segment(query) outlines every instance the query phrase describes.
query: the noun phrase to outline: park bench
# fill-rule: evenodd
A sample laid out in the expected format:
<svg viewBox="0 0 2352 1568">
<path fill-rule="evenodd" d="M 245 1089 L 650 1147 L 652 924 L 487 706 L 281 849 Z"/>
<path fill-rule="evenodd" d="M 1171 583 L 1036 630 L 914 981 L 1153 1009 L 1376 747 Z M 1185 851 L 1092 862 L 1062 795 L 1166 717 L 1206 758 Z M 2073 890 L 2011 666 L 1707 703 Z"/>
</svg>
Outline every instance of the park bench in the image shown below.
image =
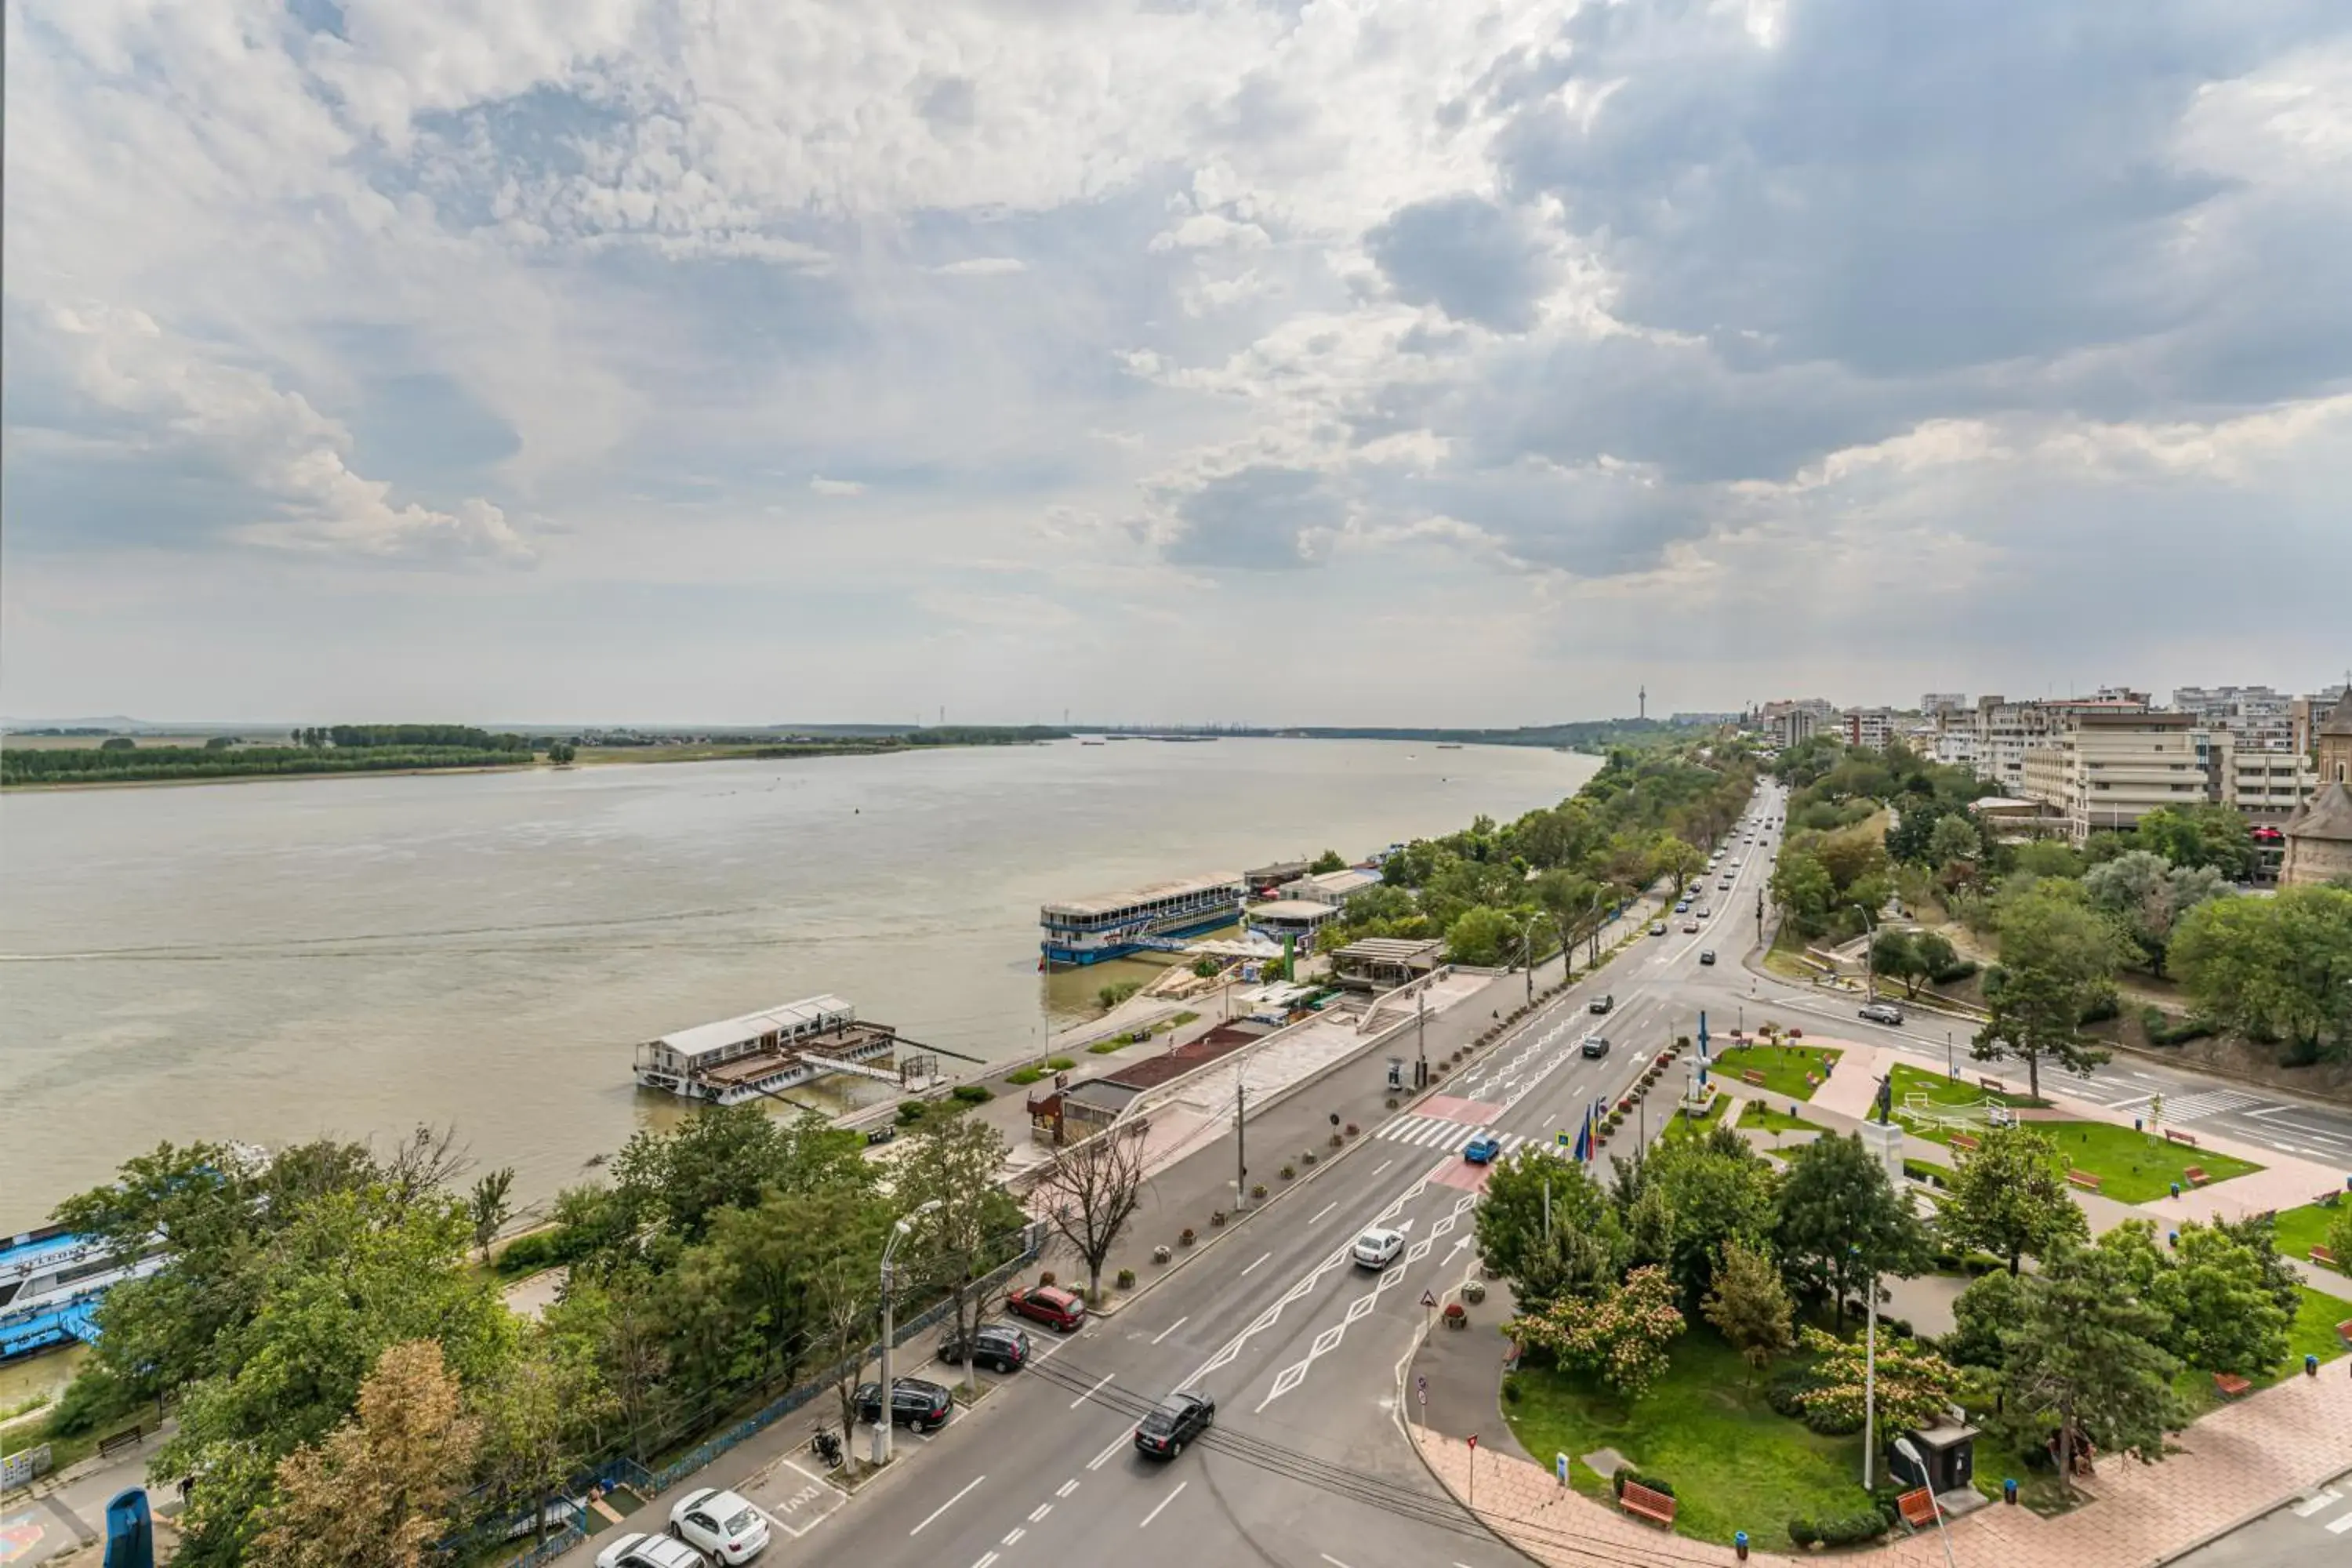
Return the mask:
<svg viewBox="0 0 2352 1568">
<path fill-rule="evenodd" d="M 2352 1348 L 2352 1319 L 2338 1322 L 2336 1329 L 2340 1340 L 2345 1342 L 2347 1348 Z"/>
<path fill-rule="evenodd" d="M 2224 1398 L 2234 1399 L 2245 1394 L 2252 1386 L 2250 1381 L 2242 1376 L 2215 1371 L 2212 1374 L 2213 1385 Z"/>
<path fill-rule="evenodd" d="M 2199 1146 L 2198 1140 L 2194 1135 L 2182 1132 L 2168 1128 L 2164 1130 L 2164 1136 L 2167 1141 L 2194 1148 Z"/>
<path fill-rule="evenodd" d="M 1930 1489 L 1921 1487 L 1902 1495 L 1897 1500 L 1898 1509 L 1905 1524 L 1914 1531 L 1928 1528 L 1937 1521 L 1937 1510 Z"/>
<path fill-rule="evenodd" d="M 2101 1190 L 2101 1178 L 2095 1174 L 2084 1171 L 2070 1169 L 2066 1173 L 2066 1179 L 2069 1184 L 2080 1189 L 2095 1193 Z"/>
<path fill-rule="evenodd" d="M 2338 1261 L 2330 1248 L 2324 1245 L 2315 1245 L 2309 1250 L 2308 1256 L 2310 1260 L 2315 1263 L 2330 1267 L 2336 1267 Z"/>
<path fill-rule="evenodd" d="M 1649 1519 L 1669 1528 L 1674 1524 L 1677 1503 L 1673 1497 L 1629 1480 L 1625 1484 L 1618 1499 L 1622 1508 L 1627 1512 Z"/>
<path fill-rule="evenodd" d="M 1973 1153 L 1980 1150 L 1980 1142 L 1971 1134 L 1954 1132 L 1949 1135 L 1949 1142 L 1953 1147 Z"/>
<path fill-rule="evenodd" d="M 1979 1087 L 1988 1091 L 1998 1094 L 2007 1093 L 2003 1080 L 1987 1076 L 1979 1076 Z"/>
<path fill-rule="evenodd" d="M 1807 1072 L 1805 1076 L 1809 1088 L 1819 1088 L 1820 1079 L 1812 1072 Z"/>
<path fill-rule="evenodd" d="M 2200 1187 L 2208 1183 L 2210 1178 L 2200 1166 L 2184 1167 L 2183 1177 L 2193 1187 Z"/>
<path fill-rule="evenodd" d="M 98 1446 L 99 1456 L 103 1458 L 112 1458 L 115 1454 L 138 1447 L 145 1435 L 144 1425 L 135 1425 L 124 1431 L 100 1440 Z"/>
<path fill-rule="evenodd" d="M 1742 1069 L 1742 1079 L 1746 1083 L 1756 1086 L 1763 1086 L 1766 1082 L 1766 1075 L 1759 1069 Z"/>
</svg>

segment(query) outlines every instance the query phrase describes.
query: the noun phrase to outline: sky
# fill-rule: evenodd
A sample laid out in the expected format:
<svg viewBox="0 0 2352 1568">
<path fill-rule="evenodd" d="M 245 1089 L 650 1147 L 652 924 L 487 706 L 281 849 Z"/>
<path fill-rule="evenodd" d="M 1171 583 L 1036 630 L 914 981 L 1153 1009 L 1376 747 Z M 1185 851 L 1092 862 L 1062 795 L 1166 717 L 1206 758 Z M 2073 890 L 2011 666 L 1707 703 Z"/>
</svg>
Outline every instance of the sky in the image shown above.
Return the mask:
<svg viewBox="0 0 2352 1568">
<path fill-rule="evenodd" d="M 2352 9 L 2338 1 L 1625 0 L 1622 5 L 1409 0 L 6 0 L 5 227 L 0 234 L 0 711 L 15 717 L 728 723 L 916 720 L 1512 724 L 1692 710 L 1815 694 L 1845 703 L 2245 681 L 2310 690 L 2352 660 Z"/>
</svg>

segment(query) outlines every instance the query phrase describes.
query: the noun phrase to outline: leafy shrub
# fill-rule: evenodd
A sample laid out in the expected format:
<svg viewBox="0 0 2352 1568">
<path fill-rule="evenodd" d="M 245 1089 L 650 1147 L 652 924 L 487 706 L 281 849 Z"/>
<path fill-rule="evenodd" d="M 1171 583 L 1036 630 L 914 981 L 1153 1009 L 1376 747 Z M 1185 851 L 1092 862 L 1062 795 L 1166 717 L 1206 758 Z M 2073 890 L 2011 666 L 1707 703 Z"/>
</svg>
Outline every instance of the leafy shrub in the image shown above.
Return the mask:
<svg viewBox="0 0 2352 1568">
<path fill-rule="evenodd" d="M 497 1255 L 495 1270 L 502 1276 L 516 1277 L 536 1272 L 564 1260 L 560 1235 L 557 1231 L 542 1230 L 527 1233 L 509 1243 Z"/>
<path fill-rule="evenodd" d="M 927 1114 L 929 1108 L 928 1102 L 916 1099 L 899 1100 L 897 1107 L 897 1120 L 900 1125 L 911 1125 L 919 1121 Z"/>
<path fill-rule="evenodd" d="M 1853 1435 L 1863 1430 L 1864 1420 L 1861 1414 L 1825 1406 L 1816 1406 L 1806 1408 L 1801 1418 L 1808 1430 L 1823 1436 L 1841 1436 Z"/>
<path fill-rule="evenodd" d="M 1517 1404 L 1522 1396 L 1522 1384 L 1517 1373 L 1509 1373 L 1503 1378 L 1501 1385 L 1502 1397 L 1507 1404 Z"/>
<path fill-rule="evenodd" d="M 2111 989 L 2096 998 L 2084 1013 L 2080 1021 L 2084 1026 L 2113 1020 L 2120 1016 L 2120 1001 L 2118 995 Z"/>
<path fill-rule="evenodd" d="M 142 1402 L 136 1392 L 100 1363 L 88 1363 L 60 1395 L 46 1424 L 49 1436 L 72 1437 L 85 1435 L 120 1418 Z"/>
<path fill-rule="evenodd" d="M 1134 980 L 1123 980 L 1108 984 L 1099 988 L 1097 994 L 1097 1003 L 1107 1011 L 1117 1007 L 1134 995 L 1140 988 L 1140 982 Z"/>
<path fill-rule="evenodd" d="M 1857 1544 L 1876 1540 L 1885 1532 L 1885 1524 L 1880 1514 L 1874 1510 L 1815 1521 L 1820 1540 L 1826 1545 L 1833 1547 Z"/>
<path fill-rule="evenodd" d="M 1788 1532 L 1792 1542 L 1801 1548 L 1811 1546 L 1820 1541 L 1821 1535 L 1813 1521 L 1807 1517 L 1800 1516 L 1791 1519 L 1787 1525 Z"/>
<path fill-rule="evenodd" d="M 1012 1084 L 1024 1087 L 1035 1084 L 1045 1077 L 1045 1070 L 1042 1067 L 1033 1066 L 1016 1070 L 1007 1075 L 1007 1081 Z"/>
<path fill-rule="evenodd" d="M 1136 1276 L 1132 1268 L 1122 1268 L 1118 1272 L 1116 1278 L 1116 1287 L 1122 1290 L 1129 1290 L 1134 1288 L 1136 1281 Z"/>
<path fill-rule="evenodd" d="M 2156 1005 L 2142 1008 L 2141 1018 L 2146 1035 L 2151 1044 L 2168 1047 L 2211 1036 L 2215 1031 L 2210 1022 L 2195 1015 L 2175 1021 Z"/>
<path fill-rule="evenodd" d="M 1970 978 L 1979 973 L 1979 966 L 1975 961 L 1958 957 L 1952 962 L 1932 970 L 1929 976 L 1932 983 L 1940 985 L 1949 985 Z"/>
<path fill-rule="evenodd" d="M 1044 1065 L 1046 1070 L 1057 1072 L 1069 1070 L 1076 1065 L 1072 1058 L 1055 1057 L 1048 1059 Z"/>
<path fill-rule="evenodd" d="M 1768 1386 L 1766 1394 L 1767 1403 L 1777 1414 L 1790 1419 L 1801 1419 L 1803 1414 L 1805 1397 L 1820 1386 L 1820 1382 L 1809 1370 L 1802 1367 L 1791 1367 L 1778 1374 Z"/>
<path fill-rule="evenodd" d="M 951 1092 L 951 1096 L 955 1100 L 969 1105 L 975 1105 L 986 1102 L 993 1098 L 992 1091 L 983 1085 L 976 1084 L 958 1085 Z"/>
</svg>

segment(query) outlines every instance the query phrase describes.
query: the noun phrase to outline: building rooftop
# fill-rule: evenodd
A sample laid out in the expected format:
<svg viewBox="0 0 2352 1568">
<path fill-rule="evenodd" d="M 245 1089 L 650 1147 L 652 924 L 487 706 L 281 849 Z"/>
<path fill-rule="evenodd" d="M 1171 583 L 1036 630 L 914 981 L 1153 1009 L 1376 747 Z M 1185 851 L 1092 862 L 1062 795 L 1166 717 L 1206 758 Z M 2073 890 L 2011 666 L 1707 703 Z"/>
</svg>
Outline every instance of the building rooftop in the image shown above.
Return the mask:
<svg viewBox="0 0 2352 1568">
<path fill-rule="evenodd" d="M 1382 879 L 1377 872 L 1350 868 L 1339 870 L 1310 875 L 1298 880 L 1330 893 L 1344 894 L 1381 882 Z"/>
<path fill-rule="evenodd" d="M 831 1014 L 854 1017 L 854 1009 L 848 1002 L 832 994 L 823 994 L 729 1019 L 702 1025 L 663 1036 L 654 1042 L 688 1058 L 740 1044 L 767 1035 L 803 1027 Z"/>
<path fill-rule="evenodd" d="M 1231 889 L 1238 897 L 1246 880 L 1240 872 L 1222 872 L 1203 876 L 1157 882 L 1121 891 L 1046 903 L 1044 908 L 1050 911 L 1084 916 L 1104 914 L 1139 905 L 1192 894 Z"/>
<path fill-rule="evenodd" d="M 1402 963 L 1433 961 L 1443 951 L 1444 942 L 1433 939 L 1364 938 L 1349 943 L 1337 951 L 1337 958 Z"/>
<path fill-rule="evenodd" d="M 2352 843 L 2352 792 L 2342 781 L 2331 781 L 2315 794 L 2296 815 L 2283 825 L 2283 831 L 2288 837 Z"/>
<path fill-rule="evenodd" d="M 1331 905 L 1310 900 L 1281 899 L 1254 905 L 1246 910 L 1250 919 L 1292 920 L 1326 919 L 1334 917 L 1338 912 Z"/>
</svg>

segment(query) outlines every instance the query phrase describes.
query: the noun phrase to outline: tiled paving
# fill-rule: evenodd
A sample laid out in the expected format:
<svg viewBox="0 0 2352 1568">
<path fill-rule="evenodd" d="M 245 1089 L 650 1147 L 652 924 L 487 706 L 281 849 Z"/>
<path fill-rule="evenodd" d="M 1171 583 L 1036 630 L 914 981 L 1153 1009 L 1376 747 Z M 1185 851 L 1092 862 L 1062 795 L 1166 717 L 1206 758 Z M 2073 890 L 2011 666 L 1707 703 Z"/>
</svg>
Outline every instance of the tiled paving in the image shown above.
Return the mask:
<svg viewBox="0 0 2352 1568">
<path fill-rule="evenodd" d="M 2043 1519 L 2022 1508 L 1990 1505 L 1950 1525 L 1950 1544 L 1958 1562 L 2010 1568 L 2147 1568 L 2284 1500 L 2312 1490 L 2352 1466 L 2352 1383 L 2339 1362 L 2315 1378 L 2298 1377 L 2210 1414 L 2179 1436 L 2177 1451 L 2152 1467 L 2111 1458 L 2086 1488 L 2093 1500 L 2057 1519 Z M 1475 1507 L 1486 1524 L 1535 1560 L 1554 1568 L 1590 1568 L 1602 1561 L 1713 1566 L 1736 1563 L 1732 1549 L 1676 1538 L 1559 1487 L 1550 1470 L 1483 1447 L 1475 1452 Z M 1472 1496 L 1471 1453 L 1460 1437 L 1415 1430 L 1413 1437 L 1438 1479 L 1458 1497 Z M 1941 1568 L 1943 1544 L 1924 1534 L 1838 1559 L 1875 1568 Z M 1758 1552 L 1749 1561 L 1790 1565 L 1811 1558 Z M 1780 1531 L 1779 1521 L 1759 1522 L 1757 1534 Z M 2332 1534 L 2352 1535 L 2350 1523 Z"/>
</svg>

